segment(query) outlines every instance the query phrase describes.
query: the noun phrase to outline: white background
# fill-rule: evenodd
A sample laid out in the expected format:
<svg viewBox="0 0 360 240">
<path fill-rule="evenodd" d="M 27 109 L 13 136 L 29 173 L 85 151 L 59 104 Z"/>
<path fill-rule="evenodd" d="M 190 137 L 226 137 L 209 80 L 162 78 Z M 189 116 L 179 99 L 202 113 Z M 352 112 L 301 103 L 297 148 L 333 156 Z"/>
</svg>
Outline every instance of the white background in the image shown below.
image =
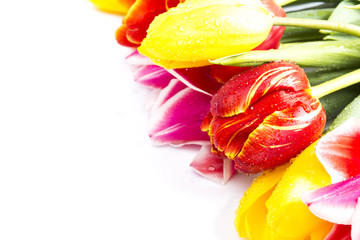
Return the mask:
<svg viewBox="0 0 360 240">
<path fill-rule="evenodd" d="M 223 187 L 200 177 L 188 166 L 198 149 L 194 147 L 179 149 L 152 146 L 146 132 L 148 112 L 146 106 L 150 92 L 132 81 L 132 73 L 123 60 L 129 50 L 118 45 L 114 37 L 114 32 L 121 24 L 121 16 L 98 12 L 87 0 L 64 0 L 60 1 L 40 0 L 22 0 L 18 1 L 3 1 L 0 5 L 0 240 L 21 239 L 99 239 L 103 240 L 118 239 L 206 239 L 239 240 L 233 226 L 234 212 L 243 193 L 252 180 L 248 177 L 238 175 Z"/>
</svg>

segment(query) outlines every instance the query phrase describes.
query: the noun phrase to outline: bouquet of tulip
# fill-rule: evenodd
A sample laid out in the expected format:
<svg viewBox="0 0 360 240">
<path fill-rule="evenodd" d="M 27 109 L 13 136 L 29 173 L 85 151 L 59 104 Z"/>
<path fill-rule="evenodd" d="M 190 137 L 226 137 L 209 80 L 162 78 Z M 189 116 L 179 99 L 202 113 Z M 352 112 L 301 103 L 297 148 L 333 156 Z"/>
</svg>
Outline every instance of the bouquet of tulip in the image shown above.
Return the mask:
<svg viewBox="0 0 360 240">
<path fill-rule="evenodd" d="M 159 89 L 159 94 L 151 110 L 149 136 L 155 143 L 172 145 L 176 147 L 191 144 L 201 145 L 201 149 L 190 165 L 200 175 L 224 184 L 236 173 L 258 174 L 241 200 L 235 215 L 235 226 L 240 236 L 249 239 L 299 240 L 306 239 L 360 239 L 360 208 L 357 204 L 360 196 L 360 87 L 360 6 L 358 0 L 325 0 L 321 2 L 284 0 L 91 0 L 101 10 L 125 14 L 122 24 L 116 32 L 116 39 L 120 45 L 134 49 L 126 61 L 135 68 L 135 81 L 149 87 Z"/>
</svg>

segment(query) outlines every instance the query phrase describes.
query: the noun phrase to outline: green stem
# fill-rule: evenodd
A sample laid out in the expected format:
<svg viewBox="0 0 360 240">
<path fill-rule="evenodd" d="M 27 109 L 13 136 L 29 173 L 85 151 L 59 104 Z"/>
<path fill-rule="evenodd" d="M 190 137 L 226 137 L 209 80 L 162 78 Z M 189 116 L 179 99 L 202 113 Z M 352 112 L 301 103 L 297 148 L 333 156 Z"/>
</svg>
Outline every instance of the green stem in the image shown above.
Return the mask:
<svg viewBox="0 0 360 240">
<path fill-rule="evenodd" d="M 312 95 L 318 98 L 320 98 L 324 96 L 339 90 L 350 86 L 357 83 L 360 83 L 360 69 L 351 72 L 347 74 L 341 76 L 334 79 L 312 87 Z"/>
<path fill-rule="evenodd" d="M 282 26 L 287 26 L 304 27 L 309 28 L 320 29 L 331 30 L 345 33 L 359 37 L 360 37 L 360 26 L 355 25 L 351 24 L 339 23 L 331 22 L 326 20 L 306 19 L 289 18 L 281 17 L 274 17 L 274 20 L 273 25 Z"/>
</svg>

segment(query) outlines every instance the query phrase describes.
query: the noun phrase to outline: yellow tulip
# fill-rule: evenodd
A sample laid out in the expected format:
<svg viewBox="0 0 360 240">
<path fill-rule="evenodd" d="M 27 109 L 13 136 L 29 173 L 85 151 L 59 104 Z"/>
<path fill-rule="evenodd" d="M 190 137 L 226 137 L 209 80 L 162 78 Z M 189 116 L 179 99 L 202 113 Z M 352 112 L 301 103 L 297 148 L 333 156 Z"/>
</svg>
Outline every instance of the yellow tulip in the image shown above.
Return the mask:
<svg viewBox="0 0 360 240">
<path fill-rule="evenodd" d="M 135 1 L 136 0 L 90 0 L 97 8 L 103 11 L 115 13 L 123 14 L 127 12 L 131 6 Z"/>
<path fill-rule="evenodd" d="M 139 52 L 153 60 L 157 64 L 167 68 L 180 68 L 195 67 L 209 65 L 209 60 L 247 51 L 249 51 L 261 44 L 267 38 L 272 26 L 272 18 L 270 13 L 264 9 L 260 1 L 254 0 L 188 0 L 162 14 L 158 15 L 150 25 L 146 37 L 139 48 Z"/>
<path fill-rule="evenodd" d="M 257 177 L 244 195 L 236 212 L 235 226 L 240 236 L 246 238 L 258 240 L 319 240 L 324 238 L 330 230 L 333 224 L 319 218 L 312 214 L 304 203 L 300 199 L 301 194 L 307 191 L 319 188 L 331 184 L 331 178 L 317 158 L 314 151 L 316 142 L 307 148 L 287 165 L 280 166 L 274 170 L 267 171 Z"/>
</svg>

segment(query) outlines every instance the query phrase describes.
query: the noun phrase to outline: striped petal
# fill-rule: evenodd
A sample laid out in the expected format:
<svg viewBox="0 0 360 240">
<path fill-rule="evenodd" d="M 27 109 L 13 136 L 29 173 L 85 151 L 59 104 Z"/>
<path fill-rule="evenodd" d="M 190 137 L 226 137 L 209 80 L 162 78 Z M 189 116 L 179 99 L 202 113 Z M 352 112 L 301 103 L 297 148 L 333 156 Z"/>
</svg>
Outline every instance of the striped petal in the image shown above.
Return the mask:
<svg viewBox="0 0 360 240">
<path fill-rule="evenodd" d="M 225 84 L 214 96 L 211 102 L 210 113 L 203 123 L 202 129 L 208 132 L 213 146 L 213 151 L 218 151 L 225 156 L 234 160 L 236 169 L 243 172 L 256 173 L 279 166 L 294 157 L 310 144 L 319 138 L 325 126 L 326 118 L 325 112 L 319 101 L 310 94 L 308 81 L 303 70 L 296 65 L 286 62 L 274 62 L 251 69 L 238 75 Z M 212 119 L 208 120 L 210 115 Z"/>
<path fill-rule="evenodd" d="M 316 154 L 330 175 L 333 183 L 337 182 L 356 176 L 360 173 L 360 120 L 353 118 L 347 121 L 335 129 L 324 136 L 319 142 L 316 148 Z"/>
<path fill-rule="evenodd" d="M 308 205 L 310 211 L 315 215 L 321 218 L 334 223 L 339 224 L 343 224 L 350 225 L 352 222 L 353 215 L 360 196 L 360 174 L 359 176 L 321 188 L 305 193 L 302 197 L 303 202 Z"/>
<path fill-rule="evenodd" d="M 199 67 L 179 69 L 168 69 L 169 73 L 170 73 L 179 80 L 189 87 L 195 90 L 211 96 L 217 92 L 218 90 L 222 85 L 222 84 L 216 81 L 211 75 L 211 68 L 210 66 L 207 66 L 203 67 Z"/>
<path fill-rule="evenodd" d="M 225 184 L 236 172 L 233 161 L 219 156 L 211 152 L 211 148 L 209 144 L 203 145 L 201 149 L 190 165 L 197 173 L 204 177 L 213 181 L 221 184 Z"/>
<path fill-rule="evenodd" d="M 146 65 L 139 67 L 134 73 L 134 80 L 139 83 L 145 86 L 153 88 L 165 88 L 174 77 L 170 74 L 164 69 L 158 66 L 154 65 Z"/>
<path fill-rule="evenodd" d="M 209 141 L 209 137 L 206 133 L 202 132 L 200 127 L 203 119 L 209 110 L 210 106 L 210 97 L 206 95 L 193 90 L 187 87 L 181 82 L 175 79 L 170 82 L 168 86 L 161 91 L 159 96 L 153 107 L 149 122 L 149 135 L 154 142 L 160 144 L 170 144 L 180 146 L 184 144 L 202 144 Z"/>
<path fill-rule="evenodd" d="M 274 62 L 250 69 L 250 70 L 241 73 L 235 78 L 225 84 L 226 87 L 222 87 L 214 96 L 211 107 L 211 111 L 213 115 L 224 117 L 230 116 L 244 112 L 256 101 L 263 96 L 272 92 L 281 90 L 296 91 L 310 88 L 307 78 L 304 71 L 296 65 L 288 62 Z"/>
</svg>

